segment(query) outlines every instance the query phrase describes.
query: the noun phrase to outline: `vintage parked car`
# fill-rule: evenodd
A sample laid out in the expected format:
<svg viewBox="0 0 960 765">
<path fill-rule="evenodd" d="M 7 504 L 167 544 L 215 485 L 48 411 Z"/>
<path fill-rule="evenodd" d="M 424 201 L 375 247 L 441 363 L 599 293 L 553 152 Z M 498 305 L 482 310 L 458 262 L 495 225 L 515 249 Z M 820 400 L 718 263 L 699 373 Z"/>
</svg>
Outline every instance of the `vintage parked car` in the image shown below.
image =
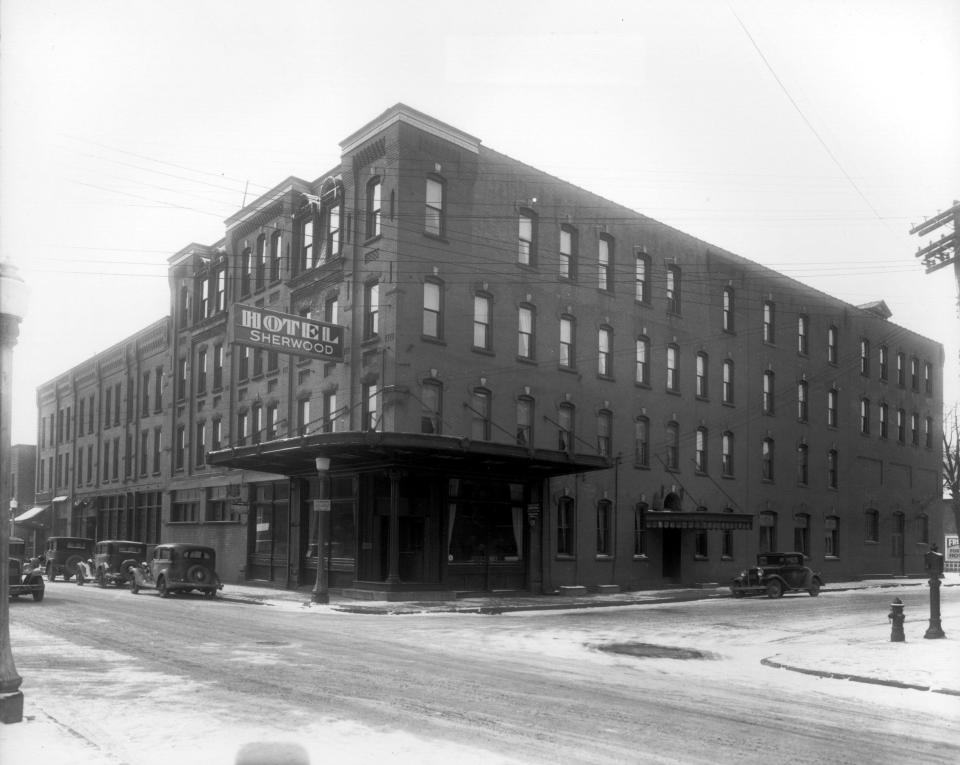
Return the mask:
<svg viewBox="0 0 960 765">
<path fill-rule="evenodd" d="M 35 601 L 43 601 L 45 590 L 42 570 L 27 560 L 25 553 L 25 543 L 23 539 L 12 537 L 9 541 L 9 574 L 8 585 L 10 598 L 15 599 L 22 595 L 31 594 Z"/>
<path fill-rule="evenodd" d="M 123 540 L 102 540 L 97 542 L 93 559 L 82 561 L 78 564 L 77 584 L 82 585 L 87 581 L 96 581 L 101 588 L 108 584 L 125 585 L 129 582 L 131 567 L 136 567 L 146 559 L 146 543 Z"/>
<path fill-rule="evenodd" d="M 45 554 L 47 580 L 53 582 L 58 575 L 62 575 L 65 582 L 77 574 L 79 563 L 90 558 L 93 553 L 94 541 L 88 538 L 64 536 L 48 538 Z"/>
<path fill-rule="evenodd" d="M 149 561 L 131 568 L 130 589 L 135 594 L 144 588 L 155 588 L 162 598 L 168 597 L 172 592 L 198 590 L 206 597 L 213 598 L 223 586 L 216 572 L 216 554 L 213 548 L 199 545 L 182 543 L 166 543 L 156 546 Z"/>
<path fill-rule="evenodd" d="M 757 554 L 757 566 L 742 571 L 731 581 L 730 588 L 734 597 L 742 597 L 746 595 L 766 594 L 770 598 L 780 598 L 784 592 L 795 591 L 806 591 L 811 596 L 817 596 L 823 584 L 822 576 L 805 565 L 803 552 L 771 552 Z"/>
</svg>

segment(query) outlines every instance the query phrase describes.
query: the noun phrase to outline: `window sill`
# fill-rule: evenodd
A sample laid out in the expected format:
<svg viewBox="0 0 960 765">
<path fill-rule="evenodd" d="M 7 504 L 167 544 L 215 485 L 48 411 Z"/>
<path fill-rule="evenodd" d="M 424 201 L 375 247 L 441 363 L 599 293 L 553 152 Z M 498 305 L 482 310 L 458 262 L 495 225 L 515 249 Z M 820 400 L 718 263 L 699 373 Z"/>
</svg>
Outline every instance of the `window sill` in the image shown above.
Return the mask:
<svg viewBox="0 0 960 765">
<path fill-rule="evenodd" d="M 421 341 L 424 342 L 436 345 L 445 346 L 447 345 L 446 341 L 440 337 L 425 335 L 421 334 Z"/>
<path fill-rule="evenodd" d="M 646 382 L 635 381 L 634 384 L 635 387 L 650 390 L 651 388 L 650 384 Z"/>
<path fill-rule="evenodd" d="M 490 349 L 473 346 L 471 349 L 472 352 L 480 355 L 491 356 L 495 356 L 495 352 Z"/>
<path fill-rule="evenodd" d="M 516 356 L 516 362 L 526 364 L 533 366 L 538 366 L 538 363 L 536 359 L 529 357 L 520 356 Z"/>
<path fill-rule="evenodd" d="M 595 555 L 595 561 L 612 561 L 614 558 L 614 556 L 609 554 L 601 554 L 599 553 Z"/>
<path fill-rule="evenodd" d="M 680 391 L 677 389 L 666 388 L 665 391 L 668 395 L 678 396 L 678 397 L 682 395 Z"/>
<path fill-rule="evenodd" d="M 576 367 L 566 366 L 558 366 L 557 369 L 558 371 L 571 374 L 578 374 L 578 371 Z"/>
<path fill-rule="evenodd" d="M 199 525 L 199 521 L 176 521 L 170 520 L 172 521 L 168 521 L 167 525 L 178 525 L 182 526 L 187 525 Z"/>
<path fill-rule="evenodd" d="M 439 234 L 428 231 L 423 231 L 423 236 L 429 239 L 447 244 L 451 241 L 445 236 L 445 233 L 441 233 Z"/>
<path fill-rule="evenodd" d="M 710 557 L 703 555 L 694 555 L 694 560 L 697 561 L 708 561 Z"/>
<path fill-rule="evenodd" d="M 611 382 L 615 382 L 615 378 L 613 376 L 606 374 L 602 374 L 598 373 L 596 379 Z"/>
<path fill-rule="evenodd" d="M 733 408 L 735 407 L 735 403 L 731 401 L 722 401 L 721 404 L 723 406 Z"/>
<path fill-rule="evenodd" d="M 368 237 L 362 242 L 363 246 L 369 246 L 377 242 L 382 238 L 382 234 L 379 233 Z"/>
<path fill-rule="evenodd" d="M 570 554 L 561 554 L 559 553 L 555 555 L 555 560 L 560 561 L 575 561 L 577 556 Z"/>
<path fill-rule="evenodd" d="M 648 561 L 649 557 L 645 554 L 635 554 L 631 557 L 633 561 Z"/>
</svg>

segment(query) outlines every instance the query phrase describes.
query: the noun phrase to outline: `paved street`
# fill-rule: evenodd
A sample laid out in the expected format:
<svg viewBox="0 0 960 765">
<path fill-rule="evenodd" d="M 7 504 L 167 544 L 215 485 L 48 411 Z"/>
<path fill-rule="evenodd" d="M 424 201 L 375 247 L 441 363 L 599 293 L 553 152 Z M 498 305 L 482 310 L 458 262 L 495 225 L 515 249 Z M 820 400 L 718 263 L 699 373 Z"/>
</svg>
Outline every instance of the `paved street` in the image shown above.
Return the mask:
<svg viewBox="0 0 960 765">
<path fill-rule="evenodd" d="M 873 623 L 881 638 L 890 632 L 886 617 L 891 592 L 879 589 L 739 601 L 729 599 L 634 607 L 495 615 L 433 614 L 393 616 L 341 613 L 291 602 L 263 605 L 186 596 L 162 600 L 155 594 L 58 583 L 49 585 L 44 603 L 11 603 L 11 630 L 18 672 L 23 676 L 27 715 L 43 715 L 68 729 L 93 762 L 239 762 L 242 746 L 268 741 L 276 762 L 479 762 L 937 762 L 960 761 L 960 701 L 954 696 L 818 678 L 763 666 L 760 659 L 787 654 L 793 645 L 844 643 L 844 635 Z M 907 640 L 922 636 L 921 589 L 913 589 Z M 944 612 L 960 607 L 960 587 L 943 588 Z"/>
</svg>

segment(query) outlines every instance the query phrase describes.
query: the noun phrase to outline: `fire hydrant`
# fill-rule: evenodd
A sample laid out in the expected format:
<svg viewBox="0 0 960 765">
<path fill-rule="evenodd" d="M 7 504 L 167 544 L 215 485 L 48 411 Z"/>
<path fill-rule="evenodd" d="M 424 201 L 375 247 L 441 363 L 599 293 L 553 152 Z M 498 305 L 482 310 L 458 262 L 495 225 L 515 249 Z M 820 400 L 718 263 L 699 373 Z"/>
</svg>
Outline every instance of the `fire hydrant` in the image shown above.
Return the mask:
<svg viewBox="0 0 960 765">
<path fill-rule="evenodd" d="M 904 604 L 898 596 L 891 604 L 891 610 L 888 617 L 892 625 L 890 642 L 904 642 L 905 638 L 903 626 L 905 620 L 904 611 Z"/>
</svg>

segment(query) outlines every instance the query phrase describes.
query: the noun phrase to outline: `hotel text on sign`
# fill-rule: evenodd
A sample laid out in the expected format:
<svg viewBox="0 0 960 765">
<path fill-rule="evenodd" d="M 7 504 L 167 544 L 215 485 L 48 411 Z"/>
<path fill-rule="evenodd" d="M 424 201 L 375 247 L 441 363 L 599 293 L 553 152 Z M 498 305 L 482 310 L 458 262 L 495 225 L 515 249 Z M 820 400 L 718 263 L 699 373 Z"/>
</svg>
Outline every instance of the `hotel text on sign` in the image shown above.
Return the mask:
<svg viewBox="0 0 960 765">
<path fill-rule="evenodd" d="M 299 316 L 277 312 L 269 309 L 238 305 L 234 309 L 234 323 L 237 342 L 247 345 L 327 361 L 343 361 L 344 327 Z"/>
</svg>

